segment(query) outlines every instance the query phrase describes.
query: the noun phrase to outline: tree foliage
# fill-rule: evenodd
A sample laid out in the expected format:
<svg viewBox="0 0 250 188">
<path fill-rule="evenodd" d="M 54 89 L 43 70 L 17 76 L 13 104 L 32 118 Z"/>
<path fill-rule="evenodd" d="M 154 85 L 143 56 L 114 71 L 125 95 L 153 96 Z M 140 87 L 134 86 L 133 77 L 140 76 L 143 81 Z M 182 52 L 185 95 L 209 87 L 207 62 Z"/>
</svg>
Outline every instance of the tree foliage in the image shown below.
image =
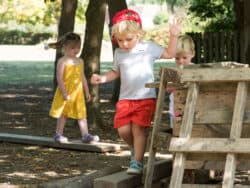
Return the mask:
<svg viewBox="0 0 250 188">
<path fill-rule="evenodd" d="M 36 28 L 40 33 L 43 27 L 46 31 L 46 27 L 53 25 L 57 25 L 60 18 L 60 13 L 61 11 L 62 1 L 60 0 L 6 0 L 0 0 L 0 6 L 1 26 L 10 30 L 14 29 L 30 31 L 34 31 Z M 86 1 L 78 0 L 78 8 L 76 14 L 76 23 L 85 23 L 85 18 L 84 14 L 87 5 Z"/>
<path fill-rule="evenodd" d="M 190 4 L 189 11 L 192 17 L 195 18 L 196 22 L 197 23 L 193 23 L 198 25 L 198 24 L 202 25 L 204 30 L 207 31 L 220 31 L 231 30 L 235 29 L 235 22 L 236 22 L 234 10 L 234 5 L 233 1 L 225 0 L 190 0 Z"/>
</svg>

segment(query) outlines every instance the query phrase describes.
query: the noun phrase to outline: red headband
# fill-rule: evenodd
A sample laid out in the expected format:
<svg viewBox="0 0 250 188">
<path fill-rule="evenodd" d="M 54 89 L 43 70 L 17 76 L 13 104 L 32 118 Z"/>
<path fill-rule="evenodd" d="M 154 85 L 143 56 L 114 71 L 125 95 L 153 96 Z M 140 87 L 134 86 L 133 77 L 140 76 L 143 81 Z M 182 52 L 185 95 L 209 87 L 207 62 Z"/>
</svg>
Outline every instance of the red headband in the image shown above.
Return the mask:
<svg viewBox="0 0 250 188">
<path fill-rule="evenodd" d="M 121 11 L 117 12 L 114 16 L 112 20 L 112 24 L 114 25 L 120 22 L 128 20 L 126 21 L 133 21 L 137 22 L 140 26 L 141 28 L 142 26 L 142 24 L 141 19 L 138 13 L 130 9 L 124 9 Z"/>
</svg>

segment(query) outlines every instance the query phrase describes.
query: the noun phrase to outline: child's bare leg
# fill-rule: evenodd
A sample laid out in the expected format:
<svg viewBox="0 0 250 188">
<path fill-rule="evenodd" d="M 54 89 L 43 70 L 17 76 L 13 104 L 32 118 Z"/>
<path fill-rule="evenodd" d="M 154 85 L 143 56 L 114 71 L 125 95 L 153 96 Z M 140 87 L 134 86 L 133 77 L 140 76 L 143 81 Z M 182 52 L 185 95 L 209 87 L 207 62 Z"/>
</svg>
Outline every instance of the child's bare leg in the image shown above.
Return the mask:
<svg viewBox="0 0 250 188">
<path fill-rule="evenodd" d="M 87 121 L 86 119 L 80 119 L 79 118 L 78 123 L 80 130 L 80 132 L 82 137 L 87 134 L 88 134 L 88 130 Z"/>
<path fill-rule="evenodd" d="M 142 162 L 144 157 L 145 150 L 146 144 L 146 132 L 145 127 L 140 126 L 135 124 L 132 125 L 132 129 L 134 140 L 133 138 L 134 142 L 134 147 L 135 157 L 134 155 L 135 160 Z"/>
<path fill-rule="evenodd" d="M 56 132 L 57 133 L 61 135 L 63 135 L 64 127 L 66 123 L 67 117 L 63 115 L 57 119 L 57 123 Z"/>
<path fill-rule="evenodd" d="M 55 134 L 54 138 L 56 142 L 63 143 L 68 142 L 68 138 L 63 136 L 64 126 L 65 126 L 67 117 L 63 115 L 57 119 L 57 121 L 56 134 Z"/>
<path fill-rule="evenodd" d="M 88 133 L 88 129 L 87 120 L 85 119 L 79 119 L 78 122 L 82 138 L 82 142 L 87 143 L 91 142 L 92 141 L 98 142 L 100 140 L 99 136 L 95 135 L 92 135 Z"/>
<path fill-rule="evenodd" d="M 119 136 L 132 148 L 133 148 L 133 138 L 131 126 L 132 125 L 129 124 L 125 125 L 119 128 L 118 129 Z"/>
<path fill-rule="evenodd" d="M 133 156 L 131 159 L 128 170 L 127 171 L 128 174 L 140 174 L 142 173 L 143 165 L 143 158 L 144 156 L 146 139 L 145 128 L 137 125 L 136 124 L 132 124 L 131 127 L 132 134 L 131 134 L 133 142 L 134 155 Z"/>
</svg>

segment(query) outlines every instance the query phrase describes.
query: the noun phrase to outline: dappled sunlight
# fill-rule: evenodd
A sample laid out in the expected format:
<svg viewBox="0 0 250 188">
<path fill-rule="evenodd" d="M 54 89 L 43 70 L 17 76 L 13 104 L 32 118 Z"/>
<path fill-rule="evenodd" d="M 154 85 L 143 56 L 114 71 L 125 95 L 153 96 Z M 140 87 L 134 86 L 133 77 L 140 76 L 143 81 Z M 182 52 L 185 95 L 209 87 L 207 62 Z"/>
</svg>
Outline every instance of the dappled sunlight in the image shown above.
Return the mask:
<svg viewBox="0 0 250 188">
<path fill-rule="evenodd" d="M 7 115 L 16 116 L 20 116 L 25 115 L 21 112 L 5 112 L 7 111 L 3 112 Z"/>
<path fill-rule="evenodd" d="M 88 170 L 87 169 L 86 174 L 89 175 L 93 173 L 98 172 L 95 170 Z"/>
<path fill-rule="evenodd" d="M 38 146 L 25 146 L 24 149 L 27 150 L 37 150 L 41 148 Z"/>
<path fill-rule="evenodd" d="M 15 171 L 15 172 L 7 174 L 5 175 L 8 177 L 15 177 L 13 176 L 19 177 L 23 177 L 25 179 L 33 179 L 37 178 L 37 175 L 32 173 L 28 173 Z"/>
<path fill-rule="evenodd" d="M 53 171 L 46 171 L 48 172 L 44 172 L 43 174 L 50 177 L 58 177 L 59 176 L 57 172 Z"/>
<path fill-rule="evenodd" d="M 0 97 L 3 98 L 16 98 L 18 96 L 15 94 L 0 94 Z"/>
<path fill-rule="evenodd" d="M 8 160 L 9 155 L 0 155 L 0 163 L 7 163 L 7 158 Z"/>
<path fill-rule="evenodd" d="M 1 125 L 8 126 L 12 124 L 12 122 L 8 121 L 3 121 L 2 120 Z"/>
<path fill-rule="evenodd" d="M 39 87 L 38 90 L 43 91 L 53 91 L 52 87 Z"/>
<path fill-rule="evenodd" d="M 6 160 L 0 159 L 0 163 L 6 163 Z"/>
<path fill-rule="evenodd" d="M 36 103 L 31 103 L 28 102 L 24 103 L 24 105 L 29 106 L 34 106 L 38 104 Z"/>
<path fill-rule="evenodd" d="M 27 127 L 23 126 L 16 126 L 15 129 L 27 129 Z"/>
<path fill-rule="evenodd" d="M 8 98 L 6 99 L 13 98 L 24 98 L 22 99 L 27 98 L 40 98 L 44 96 L 33 94 L 0 94 L 0 97 L 3 98 Z"/>
<path fill-rule="evenodd" d="M 100 103 L 110 103 L 110 100 L 104 99 L 100 99 Z"/>
</svg>

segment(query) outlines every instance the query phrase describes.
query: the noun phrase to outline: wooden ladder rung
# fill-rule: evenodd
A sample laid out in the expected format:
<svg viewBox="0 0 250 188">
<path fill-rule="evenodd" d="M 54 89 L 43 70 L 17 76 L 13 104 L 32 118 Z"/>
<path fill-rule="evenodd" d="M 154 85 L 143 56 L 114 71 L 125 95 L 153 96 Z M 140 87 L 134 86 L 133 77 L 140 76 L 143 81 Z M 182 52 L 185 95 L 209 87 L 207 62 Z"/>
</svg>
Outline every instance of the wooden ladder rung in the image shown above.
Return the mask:
<svg viewBox="0 0 250 188">
<path fill-rule="evenodd" d="M 171 138 L 170 146 L 169 147 L 169 151 L 174 152 L 196 153 L 234 153 L 245 154 L 249 153 L 250 139 L 250 138 L 238 138 L 234 139 L 232 138 Z"/>
</svg>

